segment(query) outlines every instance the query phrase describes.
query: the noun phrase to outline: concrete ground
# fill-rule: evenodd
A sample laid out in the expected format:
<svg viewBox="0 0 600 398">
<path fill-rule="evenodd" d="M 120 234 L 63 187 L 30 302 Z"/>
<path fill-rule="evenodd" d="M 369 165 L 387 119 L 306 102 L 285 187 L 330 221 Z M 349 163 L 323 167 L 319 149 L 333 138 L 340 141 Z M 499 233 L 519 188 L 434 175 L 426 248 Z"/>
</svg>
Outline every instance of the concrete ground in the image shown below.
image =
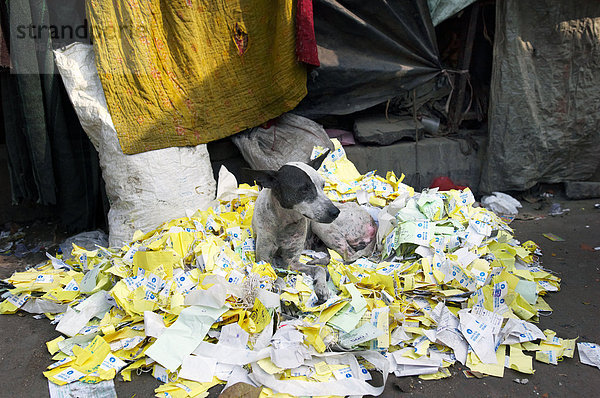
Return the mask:
<svg viewBox="0 0 600 398">
<path fill-rule="evenodd" d="M 542 318 L 538 326 L 542 329 L 553 329 L 560 337 L 600 343 L 600 251 L 593 251 L 594 247 L 600 246 L 600 209 L 593 208 L 600 200 L 568 201 L 557 199 L 565 208 L 570 208 L 570 214 L 557 217 L 547 217 L 548 206 L 538 211 L 528 204 L 521 214 L 530 214 L 535 218 L 527 220 L 516 220 L 512 223 L 517 239 L 523 241 L 531 239 L 540 245 L 544 254 L 542 263 L 562 278 L 561 292 L 547 295 L 546 300 L 555 311 L 551 316 Z M 588 397 L 598 396 L 600 389 L 600 370 L 580 363 L 577 352 L 572 360 L 567 358 L 557 366 L 549 365 L 534 361 L 535 375 L 525 375 L 506 368 L 504 378 L 487 377 L 480 379 L 467 379 L 462 372 L 463 367 L 459 364 L 450 368 L 452 377 L 436 381 L 422 381 L 415 377 L 396 378 L 392 375 L 388 378 L 383 397 L 431 397 L 435 396 L 454 397 L 567 397 L 577 396 Z M 47 381 L 41 373 L 52 363 L 44 342 L 59 336 L 46 319 L 37 320 L 28 314 L 20 313 L 16 315 L 0 315 L 0 376 L 0 397 L 49 397 Z M 142 374 L 129 383 L 116 380 L 115 385 L 119 398 L 140 397 L 151 397 L 159 383 L 148 374 Z M 30 241 L 45 242 L 49 248 L 64 237 L 52 224 L 38 223 L 26 229 Z M 37 253 L 20 260 L 10 256 L 0 256 L 0 278 L 5 278 L 15 271 L 43 260 L 43 253 Z M 564 238 L 564 242 L 553 242 L 541 235 L 550 232 Z M 526 378 L 530 381 L 524 385 L 513 382 L 517 378 Z M 221 387 L 211 390 L 211 396 L 217 396 Z"/>
</svg>

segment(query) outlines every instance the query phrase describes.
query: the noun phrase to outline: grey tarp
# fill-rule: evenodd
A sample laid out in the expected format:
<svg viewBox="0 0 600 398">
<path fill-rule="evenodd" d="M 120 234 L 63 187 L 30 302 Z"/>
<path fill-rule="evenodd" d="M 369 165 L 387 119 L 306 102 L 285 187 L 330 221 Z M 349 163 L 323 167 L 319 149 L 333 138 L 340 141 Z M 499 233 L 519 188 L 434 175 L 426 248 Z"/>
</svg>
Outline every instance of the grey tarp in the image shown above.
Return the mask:
<svg viewBox="0 0 600 398">
<path fill-rule="evenodd" d="M 435 27 L 442 22 L 465 8 L 477 0 L 428 0 L 428 5 L 430 10 L 432 22 Z"/>
<path fill-rule="evenodd" d="M 293 112 L 311 118 L 329 114 L 347 114 L 370 107 L 396 96 L 403 90 L 409 90 L 435 77 L 441 71 L 435 34 L 426 0 L 405 1 L 401 0 L 313 0 L 314 24 L 321 66 L 309 72 L 308 83 L 308 95 Z"/>
<path fill-rule="evenodd" d="M 480 189 L 486 192 L 497 190 L 525 190 L 540 182 L 554 183 L 573 180 L 585 180 L 593 174 L 600 162 L 600 44 L 600 2 L 593 0 L 570 1 L 562 0 L 506 0 L 497 2 L 497 16 L 489 118 L 490 122 L 487 156 L 484 161 Z"/>
</svg>

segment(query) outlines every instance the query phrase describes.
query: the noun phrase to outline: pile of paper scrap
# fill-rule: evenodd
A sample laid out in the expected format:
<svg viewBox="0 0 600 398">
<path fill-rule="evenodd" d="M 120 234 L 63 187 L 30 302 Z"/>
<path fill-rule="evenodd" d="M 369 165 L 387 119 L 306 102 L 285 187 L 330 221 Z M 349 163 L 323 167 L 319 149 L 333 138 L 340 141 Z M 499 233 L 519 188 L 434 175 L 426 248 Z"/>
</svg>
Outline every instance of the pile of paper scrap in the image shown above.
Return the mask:
<svg viewBox="0 0 600 398">
<path fill-rule="evenodd" d="M 326 192 L 335 200 L 357 200 L 379 218 L 378 253 L 346 265 L 334 251 L 329 266 L 331 296 L 317 307 L 311 277 L 255 261 L 251 222 L 258 187 L 243 185 L 229 190 L 228 200 L 186 217 L 167 222 L 153 231 L 137 232 L 129 244 L 119 249 L 86 250 L 74 245 L 71 261 L 52 257 L 45 264 L 20 272 L 5 280 L 15 287 L 6 293 L 0 308 L 3 315 L 21 310 L 48 316 L 62 335 L 46 344 L 56 362 L 43 374 L 58 386 L 76 381 L 92 383 L 113 379 L 119 372 L 125 381 L 140 369 L 151 369 L 154 376 L 165 383 L 156 390 L 157 397 L 199 397 L 215 384 L 244 382 L 262 386 L 262 397 L 278 393 L 305 396 L 382 394 L 387 375 L 418 375 L 425 380 L 449 377 L 448 367 L 458 360 L 474 373 L 502 377 L 505 366 L 524 373 L 533 373 L 532 353 L 538 361 L 556 364 L 563 356 L 573 357 L 575 341 L 558 338 L 554 332 L 534 326 L 540 315 L 552 312 L 541 296 L 559 289 L 560 279 L 541 266 L 539 248 L 531 241 L 520 244 L 513 238 L 510 227 L 490 211 L 477 206 L 470 190 L 417 193 L 390 172 L 385 179 L 372 173 L 360 176 L 339 145 L 320 169 L 328 181 Z M 377 387 L 368 382 L 374 370 L 383 373 L 383 384 Z M 310 252 L 301 259 L 310 260 Z"/>
</svg>

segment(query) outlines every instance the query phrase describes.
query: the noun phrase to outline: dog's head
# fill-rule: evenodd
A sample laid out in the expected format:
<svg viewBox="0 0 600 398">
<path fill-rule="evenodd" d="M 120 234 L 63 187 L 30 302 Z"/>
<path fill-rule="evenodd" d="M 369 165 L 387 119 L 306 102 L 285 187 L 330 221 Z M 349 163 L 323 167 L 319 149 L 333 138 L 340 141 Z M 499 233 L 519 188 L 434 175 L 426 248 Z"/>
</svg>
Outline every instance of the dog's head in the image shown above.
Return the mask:
<svg viewBox="0 0 600 398">
<path fill-rule="evenodd" d="M 265 170 L 248 170 L 248 174 L 262 187 L 271 189 L 272 194 L 283 208 L 295 210 L 307 218 L 322 223 L 331 223 L 338 217 L 339 210 L 325 194 L 323 190 L 325 181 L 317 171 L 327 155 L 329 151 L 306 164 L 301 162 L 291 162 L 284 165 L 277 171 Z"/>
</svg>

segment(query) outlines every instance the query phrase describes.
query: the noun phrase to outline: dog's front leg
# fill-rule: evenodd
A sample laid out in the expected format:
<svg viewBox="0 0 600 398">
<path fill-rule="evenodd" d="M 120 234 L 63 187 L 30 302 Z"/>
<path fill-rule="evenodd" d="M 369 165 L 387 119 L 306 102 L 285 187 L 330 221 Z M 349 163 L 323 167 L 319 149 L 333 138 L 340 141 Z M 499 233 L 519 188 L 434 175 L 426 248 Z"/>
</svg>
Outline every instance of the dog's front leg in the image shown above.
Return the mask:
<svg viewBox="0 0 600 398">
<path fill-rule="evenodd" d="M 315 265 L 304 264 L 298 261 L 293 261 L 295 262 L 291 262 L 290 268 L 297 271 L 305 273 L 309 275 L 313 278 L 313 282 L 314 290 L 318 298 L 317 304 L 320 304 L 326 301 L 329 297 L 329 289 L 327 285 L 327 274 L 325 269 L 321 266 Z"/>
<path fill-rule="evenodd" d="M 261 235 L 256 236 L 256 261 L 265 261 L 270 263 L 274 267 L 283 268 L 287 268 L 287 264 L 283 264 L 281 258 L 277 257 L 278 246 L 276 240 L 270 235 L 261 234 Z M 274 284 L 276 288 L 281 292 L 285 286 L 285 283 L 281 277 L 278 276 Z"/>
<path fill-rule="evenodd" d="M 274 264 L 275 257 L 278 247 L 275 238 L 270 236 L 267 234 L 261 233 L 263 234 L 257 234 L 256 239 L 256 248 L 255 246 L 256 261 L 263 261 L 271 263 L 274 266 L 280 266 L 280 264 Z"/>
</svg>

